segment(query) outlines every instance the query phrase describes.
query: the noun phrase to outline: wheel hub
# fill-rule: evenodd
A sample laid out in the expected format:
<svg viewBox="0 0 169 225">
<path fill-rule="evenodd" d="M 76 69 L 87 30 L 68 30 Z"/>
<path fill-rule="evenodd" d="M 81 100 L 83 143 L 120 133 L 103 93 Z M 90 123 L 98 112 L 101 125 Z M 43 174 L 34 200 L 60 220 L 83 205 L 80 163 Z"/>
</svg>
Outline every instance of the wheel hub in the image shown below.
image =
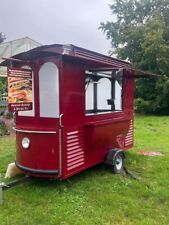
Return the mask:
<svg viewBox="0 0 169 225">
<path fill-rule="evenodd" d="M 116 165 L 117 170 L 120 170 L 122 168 L 123 162 L 122 157 L 121 156 L 117 156 L 115 163 Z"/>
</svg>

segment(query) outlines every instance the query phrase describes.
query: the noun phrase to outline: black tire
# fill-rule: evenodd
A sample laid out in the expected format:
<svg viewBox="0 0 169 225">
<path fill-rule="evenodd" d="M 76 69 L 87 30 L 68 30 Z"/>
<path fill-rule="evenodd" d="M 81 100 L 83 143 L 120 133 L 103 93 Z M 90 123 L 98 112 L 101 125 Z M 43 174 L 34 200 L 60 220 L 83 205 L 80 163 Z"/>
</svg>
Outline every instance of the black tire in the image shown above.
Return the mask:
<svg viewBox="0 0 169 225">
<path fill-rule="evenodd" d="M 106 157 L 105 162 L 106 164 L 110 166 L 111 169 L 114 174 L 118 174 L 122 172 L 123 172 L 124 168 L 124 161 L 125 157 L 124 152 L 120 149 L 113 149 L 109 151 Z"/>
</svg>

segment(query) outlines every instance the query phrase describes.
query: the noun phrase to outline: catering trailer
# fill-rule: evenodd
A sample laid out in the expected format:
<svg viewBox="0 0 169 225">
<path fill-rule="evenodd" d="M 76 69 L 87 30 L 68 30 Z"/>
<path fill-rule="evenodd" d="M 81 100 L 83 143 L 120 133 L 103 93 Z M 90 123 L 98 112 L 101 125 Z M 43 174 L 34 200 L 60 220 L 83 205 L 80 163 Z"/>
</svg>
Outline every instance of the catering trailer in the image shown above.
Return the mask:
<svg viewBox="0 0 169 225">
<path fill-rule="evenodd" d="M 52 45 L 41 46 L 27 52 L 16 55 L 14 57 L 7 59 L 0 65 L 7 65 L 9 78 L 12 80 L 11 73 L 16 77 L 24 72 L 28 78 L 29 71 L 31 74 L 31 82 L 29 76 L 29 82 L 21 81 L 26 85 L 21 87 L 17 78 L 10 86 L 11 90 L 8 99 L 13 103 L 9 106 L 15 111 L 15 125 L 14 129 L 16 132 L 16 166 L 26 174 L 30 176 L 65 179 L 99 163 L 104 162 L 111 166 L 113 172 L 118 173 L 122 171 L 124 164 L 124 151 L 133 146 L 133 120 L 134 78 L 138 75 L 128 62 L 110 57 L 91 51 L 71 45 L 63 45 L 56 44 Z M 17 103 L 21 100 L 28 103 L 26 108 L 23 103 L 21 109 Z M 25 94 L 28 89 L 32 92 L 30 101 L 30 93 Z M 27 107 L 31 103 L 31 108 Z"/>
</svg>

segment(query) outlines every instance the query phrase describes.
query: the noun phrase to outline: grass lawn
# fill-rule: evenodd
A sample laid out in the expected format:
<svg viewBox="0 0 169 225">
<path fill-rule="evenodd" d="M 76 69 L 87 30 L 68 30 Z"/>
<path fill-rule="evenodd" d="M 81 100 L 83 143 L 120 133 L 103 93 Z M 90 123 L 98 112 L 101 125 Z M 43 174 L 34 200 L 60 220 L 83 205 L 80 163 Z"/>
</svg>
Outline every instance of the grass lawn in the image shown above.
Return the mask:
<svg viewBox="0 0 169 225">
<path fill-rule="evenodd" d="M 135 123 L 135 146 L 132 150 L 127 152 L 127 158 L 126 160 L 127 168 L 140 178 L 137 180 L 131 179 L 123 174 L 119 175 L 114 175 L 106 168 L 101 164 L 77 175 L 73 177 L 68 181 L 54 181 L 34 179 L 8 190 L 4 191 L 4 203 L 0 208 L 0 225 L 79 225 L 164 225 L 169 224 L 169 130 L 169 117 L 140 116 L 136 116 Z M 0 173 L 4 176 L 5 171 L 8 163 L 14 161 L 15 155 L 15 140 L 1 137 L 0 142 Z M 151 157 L 143 156 L 138 154 L 139 150 L 150 151 L 160 151 L 166 155 L 163 157 Z"/>
</svg>

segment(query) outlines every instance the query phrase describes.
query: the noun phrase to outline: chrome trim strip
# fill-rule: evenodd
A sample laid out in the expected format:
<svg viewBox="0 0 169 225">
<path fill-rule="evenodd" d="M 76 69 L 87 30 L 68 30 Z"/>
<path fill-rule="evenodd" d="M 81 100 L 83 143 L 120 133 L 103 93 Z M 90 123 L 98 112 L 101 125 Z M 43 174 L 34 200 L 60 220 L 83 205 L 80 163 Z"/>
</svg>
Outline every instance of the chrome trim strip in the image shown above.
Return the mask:
<svg viewBox="0 0 169 225">
<path fill-rule="evenodd" d="M 59 177 L 63 176 L 62 175 L 62 130 L 60 127 L 59 132 Z"/>
<path fill-rule="evenodd" d="M 63 127 L 62 120 L 63 114 L 60 114 L 59 119 L 59 123 L 60 127 Z"/>
<path fill-rule="evenodd" d="M 29 168 L 21 165 L 16 161 L 15 160 L 15 165 L 20 169 L 31 173 L 46 174 L 58 174 L 58 170 L 50 170 L 36 169 Z"/>
<path fill-rule="evenodd" d="M 26 130 L 18 129 L 14 127 L 13 126 L 13 130 L 15 130 L 17 132 L 29 133 L 33 133 L 44 134 L 55 134 L 58 132 L 54 131 L 39 131 L 35 130 L 37 131 L 33 130 Z"/>
</svg>

